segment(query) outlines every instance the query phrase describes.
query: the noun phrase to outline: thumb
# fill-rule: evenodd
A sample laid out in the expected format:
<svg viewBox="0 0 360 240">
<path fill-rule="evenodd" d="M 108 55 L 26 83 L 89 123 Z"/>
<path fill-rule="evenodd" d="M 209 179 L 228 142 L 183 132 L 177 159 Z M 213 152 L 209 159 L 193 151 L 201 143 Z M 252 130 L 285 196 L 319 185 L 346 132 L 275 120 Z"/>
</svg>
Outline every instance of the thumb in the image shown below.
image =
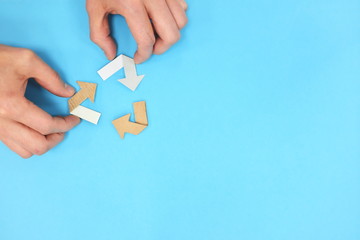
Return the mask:
<svg viewBox="0 0 360 240">
<path fill-rule="evenodd" d="M 116 55 L 116 45 L 110 34 L 110 29 L 108 19 L 108 15 L 103 8 L 99 1 L 92 1 L 88 1 L 86 6 L 89 17 L 90 32 L 90 36 L 91 40 L 101 48 L 104 52 L 107 58 L 110 60 L 114 59 Z"/>
<path fill-rule="evenodd" d="M 75 89 L 69 85 L 64 82 L 60 77 L 58 73 L 55 71 L 48 65 L 39 57 L 36 54 L 32 60 L 31 67 L 32 65 L 32 67 L 29 74 L 27 75 L 31 78 L 34 78 L 36 82 L 40 83 L 39 84 L 50 92 L 58 96 L 63 97 L 70 97 L 75 94 Z"/>
</svg>

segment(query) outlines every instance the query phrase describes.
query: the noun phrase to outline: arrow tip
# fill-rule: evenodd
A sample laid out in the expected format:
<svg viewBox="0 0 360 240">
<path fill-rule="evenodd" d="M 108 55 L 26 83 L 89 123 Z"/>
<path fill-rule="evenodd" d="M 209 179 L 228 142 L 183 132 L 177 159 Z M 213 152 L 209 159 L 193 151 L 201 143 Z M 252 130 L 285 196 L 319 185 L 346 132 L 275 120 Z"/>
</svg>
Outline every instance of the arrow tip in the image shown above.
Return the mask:
<svg viewBox="0 0 360 240">
<path fill-rule="evenodd" d="M 130 89 L 130 90 L 135 91 L 138 86 L 144 77 L 146 75 L 138 75 L 140 76 L 126 77 L 128 78 L 119 79 L 118 81 Z"/>
<path fill-rule="evenodd" d="M 77 82 L 81 89 L 83 89 L 87 90 L 87 92 L 88 98 L 92 101 L 90 102 L 94 102 L 95 98 L 96 88 L 97 90 L 97 85 L 96 83 L 92 83 L 88 82 L 77 81 Z"/>
<path fill-rule="evenodd" d="M 130 116 L 132 114 L 128 114 L 112 121 L 112 123 L 115 127 L 118 133 L 122 139 L 124 139 L 126 128 L 127 123 L 129 122 Z"/>
</svg>

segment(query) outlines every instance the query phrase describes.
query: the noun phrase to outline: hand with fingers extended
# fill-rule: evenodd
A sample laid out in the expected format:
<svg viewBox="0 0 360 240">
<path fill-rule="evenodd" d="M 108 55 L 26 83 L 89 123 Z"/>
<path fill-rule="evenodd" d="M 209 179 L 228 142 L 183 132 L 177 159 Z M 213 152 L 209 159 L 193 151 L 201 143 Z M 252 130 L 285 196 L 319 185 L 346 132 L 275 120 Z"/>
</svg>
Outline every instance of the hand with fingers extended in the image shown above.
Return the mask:
<svg viewBox="0 0 360 240">
<path fill-rule="evenodd" d="M 187 5 L 184 0 L 87 0 L 86 5 L 90 23 L 90 36 L 93 42 L 97 44 L 102 49 L 109 60 L 112 60 L 116 55 L 116 45 L 110 34 L 110 29 L 108 19 L 108 14 L 119 14 L 125 17 L 127 23 L 138 45 L 137 50 L 135 54 L 134 59 L 137 64 L 143 62 L 149 58 L 152 54 L 161 54 L 168 50 L 171 46 L 179 40 L 180 36 L 180 30 L 186 25 L 187 21 L 186 11 Z"/>
<path fill-rule="evenodd" d="M 74 116 L 60 117 L 53 117 L 35 105 L 24 97 L 27 84 L 29 78 L 33 78 L 43 87 L 55 95 L 62 97 L 71 97 L 75 91 L 71 86 L 65 84 L 60 78 L 57 73 L 44 62 L 34 53 L 28 49 L 16 48 L 3 45 L 0 45 L 0 140 L 12 150 L 25 159 L 35 155 L 42 155 L 62 141 L 65 133 L 71 129 L 79 123 L 80 119 Z"/>
</svg>

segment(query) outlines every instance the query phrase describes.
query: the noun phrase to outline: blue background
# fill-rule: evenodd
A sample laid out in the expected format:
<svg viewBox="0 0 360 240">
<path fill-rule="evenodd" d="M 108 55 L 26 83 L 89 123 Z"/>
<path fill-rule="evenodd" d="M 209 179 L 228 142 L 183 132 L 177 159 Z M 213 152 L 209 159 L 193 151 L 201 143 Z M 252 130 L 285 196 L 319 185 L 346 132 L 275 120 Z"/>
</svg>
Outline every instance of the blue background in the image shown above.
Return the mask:
<svg viewBox="0 0 360 240">
<path fill-rule="evenodd" d="M 140 239 L 145 240 L 224 239 L 279 240 L 284 239 L 360 240 L 360 0 L 257 0 L 200 1 L 189 0 L 189 24 L 182 32 L 182 39 L 168 52 L 160 56 L 154 56 L 144 64 L 138 65 L 138 73 L 147 75 L 136 91 L 132 92 L 116 81 L 123 76 L 122 70 L 104 83 L 95 72 L 108 62 L 102 52 L 89 38 L 88 22 L 84 1 L 62 0 L 42 1 L 0 0 L 0 43 L 33 49 L 69 83 L 76 86 L 76 80 L 99 83 L 95 105 L 86 101 L 85 106 L 104 113 L 98 126 L 85 122 L 69 133 L 64 142 L 43 156 L 23 160 L 0 144 L 0 240 Z M 111 123 L 113 119 L 132 112 L 132 102 L 146 100 L 150 126 L 138 136 L 127 135 L 121 140 Z M 26 96 L 52 114 L 67 114 L 67 100 L 53 96 L 32 82 Z M 114 34 L 119 47 L 118 52 L 133 56 L 136 46 L 123 18 L 117 15 L 111 19 Z"/>
</svg>

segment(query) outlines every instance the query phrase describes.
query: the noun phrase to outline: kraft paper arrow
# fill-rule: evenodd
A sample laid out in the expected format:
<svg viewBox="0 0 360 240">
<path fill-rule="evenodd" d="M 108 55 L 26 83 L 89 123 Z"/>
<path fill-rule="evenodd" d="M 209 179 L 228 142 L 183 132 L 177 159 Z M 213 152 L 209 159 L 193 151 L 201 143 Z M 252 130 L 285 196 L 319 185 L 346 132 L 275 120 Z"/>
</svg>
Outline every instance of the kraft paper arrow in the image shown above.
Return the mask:
<svg viewBox="0 0 360 240">
<path fill-rule="evenodd" d="M 103 80 L 107 79 L 121 69 L 124 68 L 125 75 L 124 79 L 117 80 L 127 87 L 133 91 L 136 89 L 142 80 L 144 76 L 145 75 L 137 75 L 135 63 L 133 59 L 122 54 L 121 54 L 112 61 L 99 70 L 98 73 Z"/>
<path fill-rule="evenodd" d="M 130 119 L 130 115 L 132 114 L 128 114 L 112 121 L 112 122 L 121 138 L 123 139 L 125 135 L 125 133 L 130 133 L 136 135 L 137 135 L 145 129 L 148 125 L 147 115 L 146 110 L 146 105 L 145 101 L 140 101 L 142 102 L 137 102 L 133 103 L 134 112 L 135 118 L 135 122 L 131 122 Z"/>
<path fill-rule="evenodd" d="M 100 118 L 101 115 L 102 114 L 91 109 L 82 106 L 79 104 L 82 104 L 85 100 L 89 98 L 94 103 L 97 86 L 97 84 L 95 83 L 91 83 L 87 82 L 77 81 L 78 85 L 80 86 L 80 90 L 72 97 L 69 99 L 68 103 L 70 111 L 70 114 L 77 116 L 80 118 L 90 122 L 94 124 L 97 124 Z"/>
<path fill-rule="evenodd" d="M 137 102 L 133 103 L 134 112 L 135 118 L 135 122 L 142 125 L 148 126 L 147 112 L 146 109 L 146 102 L 144 101 L 139 101 L 141 102 Z"/>
<path fill-rule="evenodd" d="M 92 101 L 90 102 L 94 102 L 95 98 L 96 88 L 97 90 L 97 84 L 95 83 L 91 83 L 87 82 L 77 81 L 78 85 L 80 86 L 80 90 L 72 97 L 69 99 L 68 103 L 70 111 L 71 112 L 72 111 L 78 106 L 82 103 L 88 98 Z"/>
</svg>

